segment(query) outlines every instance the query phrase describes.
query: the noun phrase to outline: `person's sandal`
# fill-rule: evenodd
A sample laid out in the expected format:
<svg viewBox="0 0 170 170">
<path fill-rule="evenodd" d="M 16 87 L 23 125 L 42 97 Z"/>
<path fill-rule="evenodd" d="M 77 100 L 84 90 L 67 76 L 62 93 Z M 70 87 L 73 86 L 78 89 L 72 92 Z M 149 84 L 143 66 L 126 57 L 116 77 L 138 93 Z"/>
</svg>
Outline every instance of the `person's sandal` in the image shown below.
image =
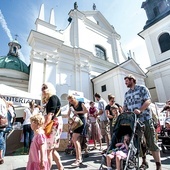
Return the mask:
<svg viewBox="0 0 170 170">
<path fill-rule="evenodd" d="M 3 164 L 4 162 L 4 160 L 2 158 L 0 161 L 0 164 Z"/>
<path fill-rule="evenodd" d="M 157 170 L 162 170 L 161 166 L 157 166 L 156 169 Z"/>
<path fill-rule="evenodd" d="M 161 165 L 161 163 L 160 162 L 156 162 L 156 170 L 162 170 Z"/>
<path fill-rule="evenodd" d="M 141 166 L 138 168 L 141 170 L 145 170 L 149 168 L 148 162 L 142 162 Z"/>
<path fill-rule="evenodd" d="M 75 162 L 70 165 L 74 167 L 79 167 L 82 162 L 82 160 L 76 160 Z"/>
<path fill-rule="evenodd" d="M 103 151 L 103 150 L 102 146 L 99 150 L 99 151 Z"/>
<path fill-rule="evenodd" d="M 92 150 L 96 150 L 97 148 L 95 145 L 92 149 Z"/>
</svg>

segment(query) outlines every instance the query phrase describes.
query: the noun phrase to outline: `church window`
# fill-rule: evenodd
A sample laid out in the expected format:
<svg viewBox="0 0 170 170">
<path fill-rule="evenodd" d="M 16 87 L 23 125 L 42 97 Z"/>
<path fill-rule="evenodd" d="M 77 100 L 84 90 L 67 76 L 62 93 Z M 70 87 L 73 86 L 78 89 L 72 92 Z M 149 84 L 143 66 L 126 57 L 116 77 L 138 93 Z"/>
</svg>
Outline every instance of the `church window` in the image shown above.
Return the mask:
<svg viewBox="0 0 170 170">
<path fill-rule="evenodd" d="M 159 41 L 160 48 L 162 53 L 167 51 L 170 50 L 170 37 L 169 33 L 165 33 L 160 36 L 158 41 Z"/>
<path fill-rule="evenodd" d="M 106 57 L 106 53 L 105 49 L 100 46 L 96 45 L 95 48 L 96 52 L 96 56 L 104 60 L 108 59 Z"/>
<path fill-rule="evenodd" d="M 104 86 L 101 86 L 101 91 L 104 92 L 106 91 L 106 85 L 102 85 Z"/>
<path fill-rule="evenodd" d="M 17 48 L 15 47 L 13 47 L 13 52 L 16 53 L 17 52 Z"/>
</svg>

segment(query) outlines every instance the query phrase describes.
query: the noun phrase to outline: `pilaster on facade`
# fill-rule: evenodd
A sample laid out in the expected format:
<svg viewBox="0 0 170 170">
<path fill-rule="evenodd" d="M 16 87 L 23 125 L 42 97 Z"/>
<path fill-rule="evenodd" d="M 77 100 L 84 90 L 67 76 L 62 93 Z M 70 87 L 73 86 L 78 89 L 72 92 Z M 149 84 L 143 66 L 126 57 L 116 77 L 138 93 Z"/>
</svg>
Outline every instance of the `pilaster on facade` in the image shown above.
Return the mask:
<svg viewBox="0 0 170 170">
<path fill-rule="evenodd" d="M 157 93 L 159 102 L 165 102 L 169 96 L 166 95 L 168 95 L 165 90 L 164 85 L 164 81 L 163 83 L 162 78 L 160 74 L 158 77 L 154 79 L 154 81 L 156 88 Z M 156 76 L 155 74 L 154 76 Z"/>
</svg>

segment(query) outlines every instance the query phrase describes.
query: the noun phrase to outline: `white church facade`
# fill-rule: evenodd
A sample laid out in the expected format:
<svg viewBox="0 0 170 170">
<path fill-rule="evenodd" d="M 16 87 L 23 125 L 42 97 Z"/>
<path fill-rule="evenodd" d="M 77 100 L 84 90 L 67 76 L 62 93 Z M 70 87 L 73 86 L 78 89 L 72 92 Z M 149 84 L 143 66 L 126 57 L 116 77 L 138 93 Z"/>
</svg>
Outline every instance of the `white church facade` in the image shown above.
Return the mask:
<svg viewBox="0 0 170 170">
<path fill-rule="evenodd" d="M 83 92 L 85 98 L 92 100 L 94 100 L 93 96 L 95 92 L 99 93 L 107 100 L 106 96 L 110 93 L 116 96 L 119 102 L 122 103 L 125 90 L 124 80 L 123 77 L 130 73 L 135 75 L 143 85 L 144 83 L 145 74 L 133 60 L 128 60 L 121 49 L 120 36 L 99 11 L 94 9 L 91 11 L 79 11 L 76 5 L 69 13 L 69 26 L 63 31 L 57 31 L 55 21 L 53 8 L 51 11 L 49 22 L 45 21 L 45 8 L 43 3 L 42 5 L 36 23 L 36 30 L 31 30 L 30 34 L 28 38 L 28 42 L 32 49 L 31 50 L 30 61 L 31 61 L 29 85 L 29 92 L 34 93 L 41 89 L 42 82 L 48 81 L 52 82 L 56 88 L 57 94 L 60 98 L 63 104 L 65 104 L 67 95 L 69 90 L 74 90 Z M 108 88 L 104 93 L 102 90 L 102 86 L 106 84 Z M 104 74 L 105 79 L 99 79 L 101 74 Z M 108 70 L 114 70 L 109 73 Z M 96 76 L 100 76 L 94 80 Z M 120 64 L 124 62 L 127 64 Z M 118 69 L 113 69 L 117 67 L 118 65 Z"/>
</svg>

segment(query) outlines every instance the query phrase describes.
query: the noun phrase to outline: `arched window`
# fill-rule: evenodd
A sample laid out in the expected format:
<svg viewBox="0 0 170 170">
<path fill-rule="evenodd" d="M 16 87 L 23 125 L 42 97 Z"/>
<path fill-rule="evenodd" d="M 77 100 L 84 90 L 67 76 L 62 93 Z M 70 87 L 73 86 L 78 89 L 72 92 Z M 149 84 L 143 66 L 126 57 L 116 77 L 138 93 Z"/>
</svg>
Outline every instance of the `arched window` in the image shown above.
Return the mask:
<svg viewBox="0 0 170 170">
<path fill-rule="evenodd" d="M 64 94 L 66 93 L 62 94 L 60 98 L 62 99 L 60 100 L 67 100 L 67 98 L 68 94 Z"/>
<path fill-rule="evenodd" d="M 158 42 L 159 40 L 159 43 L 161 50 L 162 53 L 167 51 L 170 50 L 170 37 L 169 33 L 165 33 L 160 36 Z"/>
<path fill-rule="evenodd" d="M 95 48 L 96 52 L 96 56 L 104 60 L 108 59 L 106 57 L 106 53 L 105 49 L 100 46 L 96 45 Z"/>
</svg>

